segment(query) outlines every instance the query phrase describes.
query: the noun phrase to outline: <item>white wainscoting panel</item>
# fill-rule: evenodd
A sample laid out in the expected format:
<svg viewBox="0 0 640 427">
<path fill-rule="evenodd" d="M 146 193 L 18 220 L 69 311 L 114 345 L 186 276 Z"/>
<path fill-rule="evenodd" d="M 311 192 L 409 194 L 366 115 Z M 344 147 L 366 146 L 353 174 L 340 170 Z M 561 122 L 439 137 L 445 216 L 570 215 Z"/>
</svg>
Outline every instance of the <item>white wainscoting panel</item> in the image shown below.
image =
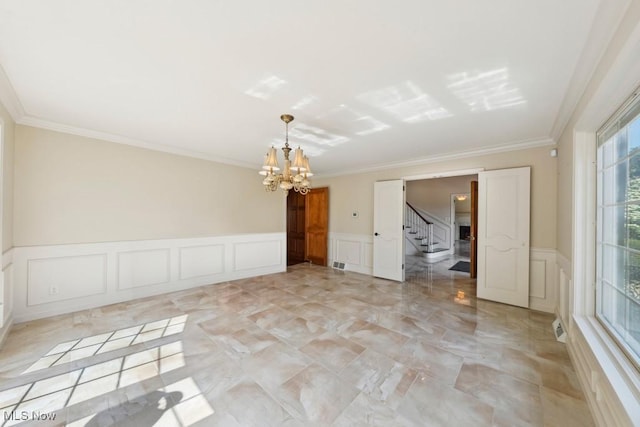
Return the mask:
<svg viewBox="0 0 640 427">
<path fill-rule="evenodd" d="M 336 258 L 345 263 L 355 265 L 360 265 L 361 261 L 363 247 L 362 243 L 358 241 L 342 240 L 336 240 Z"/>
<path fill-rule="evenodd" d="M 144 250 L 124 252 L 120 252 L 117 257 L 118 279 L 118 289 L 130 289 L 136 287 L 164 284 L 170 281 L 170 249 L 155 249 L 153 250 Z"/>
<path fill-rule="evenodd" d="M 558 252 L 556 256 L 557 262 L 556 261 L 557 267 L 558 299 L 556 305 L 556 314 L 559 316 L 564 329 L 570 336 L 571 334 L 570 310 L 570 299 L 572 283 L 571 277 L 571 272 L 572 266 L 570 261 Z"/>
<path fill-rule="evenodd" d="M 235 271 L 250 270 L 281 265 L 283 261 L 283 251 L 287 251 L 281 240 L 269 240 L 271 241 L 253 242 L 240 242 L 234 244 Z M 284 258 L 286 258 L 286 252 L 284 252 Z"/>
<path fill-rule="evenodd" d="M 13 250 L 11 249 L 2 254 L 2 273 L 0 277 L 0 348 L 1 348 L 11 328 L 13 321 Z"/>
<path fill-rule="evenodd" d="M 335 233 L 331 232 L 329 235 L 329 266 L 335 261 L 344 262 L 346 271 L 352 271 L 365 274 L 372 275 L 373 271 L 373 237 L 369 235 L 352 234 L 344 233 Z"/>
<path fill-rule="evenodd" d="M 12 248 L 12 263 L 4 268 L 5 280 L 9 271 L 13 291 L 8 295 L 13 304 L 12 310 L 13 320 L 19 322 L 56 315 L 198 286 L 286 271 L 286 233 L 264 233 L 213 237 L 135 241 L 20 247 Z M 7 296 L 5 287 L 5 306 Z"/>
<path fill-rule="evenodd" d="M 106 254 L 97 254 L 95 255 L 85 255 L 31 259 L 27 260 L 27 305 L 31 306 L 93 295 L 106 293 Z"/>
<path fill-rule="evenodd" d="M 537 310 L 550 313 L 554 313 L 556 309 L 557 293 L 556 256 L 556 249 L 534 248 L 530 248 L 530 292 L 529 305 L 531 309 Z"/>
<path fill-rule="evenodd" d="M 609 337 L 594 317 L 576 316 L 573 333 L 568 336 L 567 346 L 569 354 L 583 389 L 585 396 L 597 425 L 606 426 L 637 426 L 640 418 L 640 375 Z"/>
<path fill-rule="evenodd" d="M 179 279 L 187 279 L 220 274 L 224 272 L 224 245 L 218 244 L 216 245 L 200 246 L 180 248 L 179 257 L 180 264 L 179 269 Z"/>
<path fill-rule="evenodd" d="M 369 269 L 372 273 L 373 269 L 373 241 L 371 240 L 372 241 L 367 241 L 361 244 L 364 250 L 363 254 L 362 263 L 363 267 Z"/>
<path fill-rule="evenodd" d="M 530 297 L 534 297 L 538 299 L 546 299 L 546 271 L 547 263 L 543 260 L 535 259 L 530 260 Z"/>
</svg>

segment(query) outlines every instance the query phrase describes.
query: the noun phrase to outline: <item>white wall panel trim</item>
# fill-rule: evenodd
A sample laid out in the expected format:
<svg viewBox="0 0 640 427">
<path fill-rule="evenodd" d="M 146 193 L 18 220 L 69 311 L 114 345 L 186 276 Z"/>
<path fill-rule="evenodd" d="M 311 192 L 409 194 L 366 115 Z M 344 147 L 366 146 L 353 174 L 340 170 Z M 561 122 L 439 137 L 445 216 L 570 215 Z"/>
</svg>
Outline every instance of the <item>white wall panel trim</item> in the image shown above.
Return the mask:
<svg viewBox="0 0 640 427">
<path fill-rule="evenodd" d="M 559 252 L 557 252 L 556 257 L 557 269 L 556 267 L 557 293 L 557 297 L 555 313 L 559 317 L 564 329 L 570 337 L 572 332 L 571 329 L 570 314 L 570 295 L 572 284 L 571 274 L 572 268 L 571 262 Z"/>
<path fill-rule="evenodd" d="M 620 350 L 612 343 L 610 338 L 595 318 L 587 316 L 574 316 L 575 332 L 569 337 L 568 348 L 572 361 L 593 415 L 598 425 L 633 426 L 640 418 L 640 406 L 636 404 L 640 399 L 640 374 L 631 364 Z"/>
<path fill-rule="evenodd" d="M 9 332 L 13 321 L 13 249 L 9 249 L 2 254 L 2 269 L 0 275 L 0 349 L 2 344 Z"/>
<path fill-rule="evenodd" d="M 368 235 L 329 232 L 329 266 L 335 261 L 345 262 L 345 270 L 369 275 L 373 275 L 373 237 Z"/>
<path fill-rule="evenodd" d="M 286 247 L 281 240 L 265 240 L 260 242 L 237 242 L 233 244 L 233 263 L 235 271 L 253 270 L 257 269 L 270 267 L 283 264 L 283 259 L 286 259 Z"/>
<path fill-rule="evenodd" d="M 207 276 L 220 274 L 224 273 L 224 268 L 225 246 L 222 244 L 217 244 L 213 245 L 203 245 L 184 247 L 179 248 L 179 271 L 178 276 L 180 280 L 190 279 Z"/>
<path fill-rule="evenodd" d="M 63 256 L 43 258 L 34 258 L 26 260 L 26 269 L 27 305 L 32 306 L 102 294 L 106 293 L 107 273 L 107 256 L 103 253 L 87 254 L 73 256 Z"/>
<path fill-rule="evenodd" d="M 117 252 L 117 286 L 118 290 L 127 289 L 136 287 L 160 285 L 170 281 L 171 275 L 170 248 L 162 248 L 157 249 Z"/>
<path fill-rule="evenodd" d="M 2 253 L 2 269 L 4 270 L 7 266 L 13 262 L 13 248 L 12 248 Z"/>
<path fill-rule="evenodd" d="M 531 309 L 550 313 L 554 313 L 556 310 L 558 290 L 557 265 L 556 257 L 557 251 L 554 249 L 532 247 L 530 250 L 530 292 L 529 305 Z"/>
<path fill-rule="evenodd" d="M 195 238 L 151 240 L 21 247 L 14 248 L 11 255 L 3 254 L 3 260 L 11 259 L 13 321 L 22 322 L 184 289 L 233 280 L 286 271 L 286 233 L 264 233 Z M 52 286 L 57 287 L 57 292 L 50 291 Z"/>
<path fill-rule="evenodd" d="M 5 319 L 3 327 L 0 328 L 0 348 L 1 350 L 3 346 L 5 341 L 6 340 L 13 325 L 13 318 L 14 317 L 10 316 L 6 319 Z"/>
</svg>

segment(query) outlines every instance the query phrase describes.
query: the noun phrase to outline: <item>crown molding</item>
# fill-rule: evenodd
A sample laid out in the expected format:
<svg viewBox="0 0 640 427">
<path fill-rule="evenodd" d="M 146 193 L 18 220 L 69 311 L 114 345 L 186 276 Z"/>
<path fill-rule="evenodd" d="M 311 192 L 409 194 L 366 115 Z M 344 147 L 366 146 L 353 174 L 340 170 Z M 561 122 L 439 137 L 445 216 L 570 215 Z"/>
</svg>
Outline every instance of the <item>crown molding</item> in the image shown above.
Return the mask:
<svg viewBox="0 0 640 427">
<path fill-rule="evenodd" d="M 23 125 L 110 142 L 177 155 L 201 159 L 234 166 L 252 169 L 257 169 L 255 164 L 215 156 L 200 152 L 130 138 L 119 135 L 62 124 L 28 116 L 23 116 L 17 123 Z M 545 146 L 552 146 L 556 144 L 554 140 L 549 138 L 528 140 L 470 150 L 442 154 L 411 160 L 381 164 L 354 170 L 344 171 L 335 171 L 331 173 L 314 175 L 316 179 L 386 170 L 403 167 L 407 167 L 458 159 L 511 151 L 521 150 Z"/>
<path fill-rule="evenodd" d="M 215 156 L 192 150 L 188 150 L 151 142 L 139 140 L 105 132 L 72 126 L 50 121 L 27 115 L 9 79 L 1 65 L 0 66 L 0 101 L 5 107 L 13 119 L 15 123 L 22 125 L 91 138 L 104 141 L 133 146 L 140 148 L 177 155 L 201 159 L 229 165 L 252 169 L 256 169 L 256 165 L 248 162 L 244 162 Z"/>
<path fill-rule="evenodd" d="M 0 66 L 0 102 L 2 103 L 16 123 L 23 119 L 25 112 L 23 107 L 9 79 L 1 65 Z"/>
<path fill-rule="evenodd" d="M 522 150 L 547 146 L 556 146 L 555 140 L 551 138 L 542 138 L 540 139 L 528 140 L 499 145 L 490 146 L 481 148 L 455 152 L 444 153 L 413 160 L 393 162 L 355 169 L 351 169 L 343 172 L 338 171 L 330 172 L 326 174 L 317 174 L 313 178 L 322 179 L 340 176 L 374 172 L 392 169 L 409 167 L 465 158 L 481 156 L 506 152 Z"/>
<path fill-rule="evenodd" d="M 558 112 L 550 133 L 551 137 L 557 141 L 563 133 L 585 92 L 623 19 L 632 0 L 609 0 L 600 2 L 593 21 L 592 26 L 571 78 L 570 83 Z"/>
<path fill-rule="evenodd" d="M 74 135 L 86 137 L 98 140 L 116 143 L 156 151 L 177 155 L 205 160 L 245 168 L 256 169 L 256 165 L 248 162 L 244 162 L 216 156 L 196 151 L 131 138 L 119 135 L 72 126 L 49 121 L 42 119 L 29 116 L 25 116 L 20 120 L 16 122 L 19 124 Z"/>
</svg>

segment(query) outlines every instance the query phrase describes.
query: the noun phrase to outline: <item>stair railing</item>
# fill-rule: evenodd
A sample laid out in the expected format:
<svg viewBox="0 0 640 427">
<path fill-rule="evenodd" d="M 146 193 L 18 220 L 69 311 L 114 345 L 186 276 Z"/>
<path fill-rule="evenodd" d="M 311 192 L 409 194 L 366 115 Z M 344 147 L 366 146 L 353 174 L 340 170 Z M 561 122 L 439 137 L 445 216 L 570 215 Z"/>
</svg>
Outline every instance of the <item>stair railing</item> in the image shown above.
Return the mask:
<svg viewBox="0 0 640 427">
<path fill-rule="evenodd" d="M 433 251 L 433 224 L 422 216 L 413 206 L 407 202 L 405 208 L 405 222 L 414 238 L 419 241 L 421 247 L 427 247 L 422 251 L 428 253 Z"/>
</svg>

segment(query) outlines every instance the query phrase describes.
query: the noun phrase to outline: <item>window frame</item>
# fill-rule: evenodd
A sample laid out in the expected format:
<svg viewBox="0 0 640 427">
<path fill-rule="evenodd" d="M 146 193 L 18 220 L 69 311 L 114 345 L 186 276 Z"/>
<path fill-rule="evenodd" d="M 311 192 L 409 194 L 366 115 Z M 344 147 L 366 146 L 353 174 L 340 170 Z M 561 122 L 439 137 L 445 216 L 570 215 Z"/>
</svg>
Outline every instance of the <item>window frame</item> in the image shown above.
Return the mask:
<svg viewBox="0 0 640 427">
<path fill-rule="evenodd" d="M 625 293 L 620 299 L 618 278 L 614 283 L 609 283 L 609 278 L 599 272 L 608 268 L 615 268 L 614 276 L 620 273 L 617 267 L 618 257 L 622 254 L 625 268 L 629 267 L 627 257 L 634 254 L 640 256 L 640 250 L 630 247 L 628 229 L 629 221 L 627 212 L 630 205 L 635 205 L 626 192 L 620 201 L 612 194 L 617 187 L 604 191 L 610 179 L 614 187 L 619 177 L 615 176 L 618 167 L 624 163 L 625 175 L 624 185 L 628 188 L 630 175 L 630 161 L 636 155 L 640 156 L 640 149 L 636 154 L 630 151 L 628 136 L 630 125 L 640 119 L 640 93 L 637 89 L 595 133 L 595 184 L 596 202 L 593 206 L 595 213 L 595 242 L 594 265 L 595 269 L 594 280 L 594 289 L 595 297 L 593 314 L 602 327 L 635 368 L 640 372 L 640 351 L 629 343 L 628 316 L 624 317 L 624 326 L 621 331 L 616 329 L 615 321 L 607 318 L 609 313 L 605 313 L 603 307 L 605 288 L 617 295 L 608 304 L 617 305 L 622 302 L 626 309 L 635 302 Z M 611 241 L 607 238 L 615 237 L 617 232 L 613 223 L 608 225 L 615 228 L 607 231 L 603 230 L 606 226 L 603 222 L 609 222 L 606 211 L 611 212 L 624 206 L 625 216 L 623 222 L 625 226 L 625 234 L 623 243 Z M 608 263 L 602 265 L 606 249 L 619 253 Z M 621 281 L 626 287 L 628 279 L 624 270 L 625 277 Z M 621 141 L 624 148 L 624 156 L 619 152 Z M 612 196 L 616 200 L 606 200 Z M 613 308 L 613 313 L 617 313 L 617 308 Z"/>
</svg>

